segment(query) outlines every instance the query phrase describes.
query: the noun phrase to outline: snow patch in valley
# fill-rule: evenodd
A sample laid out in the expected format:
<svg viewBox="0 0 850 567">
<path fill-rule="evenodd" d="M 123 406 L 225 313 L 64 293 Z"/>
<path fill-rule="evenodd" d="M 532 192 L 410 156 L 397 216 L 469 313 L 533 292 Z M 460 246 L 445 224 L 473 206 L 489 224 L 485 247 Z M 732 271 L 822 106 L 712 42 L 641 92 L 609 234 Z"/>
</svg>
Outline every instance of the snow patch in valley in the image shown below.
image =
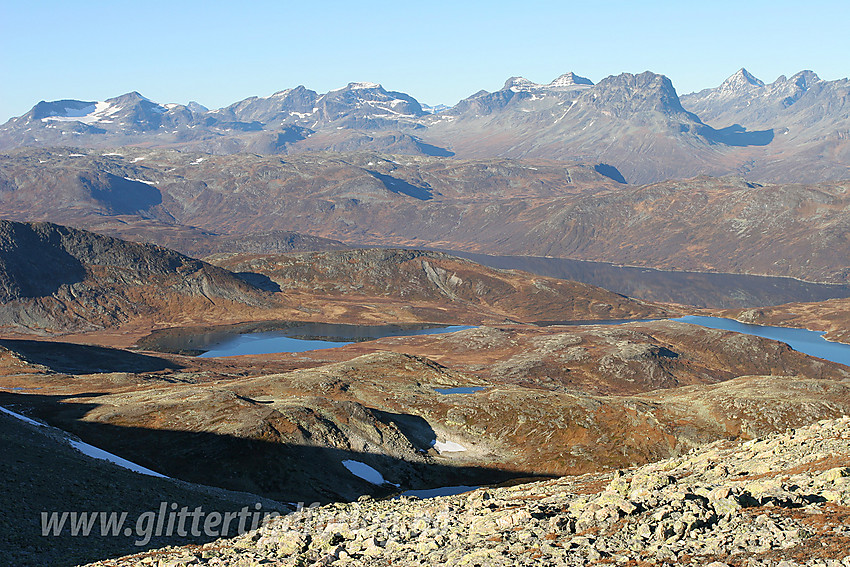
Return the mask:
<svg viewBox="0 0 850 567">
<path fill-rule="evenodd" d="M 68 441 L 71 446 L 82 453 L 88 456 L 96 459 L 108 461 L 121 467 L 137 473 L 160 478 L 168 478 L 166 476 L 141 466 L 103 450 L 83 442 L 70 439 Z"/>
<path fill-rule="evenodd" d="M 67 441 L 73 448 L 90 457 L 101 460 L 105 460 L 124 468 L 142 474 L 162 478 L 170 478 L 166 476 L 131 462 L 118 456 L 78 440 L 68 438 Z M 29 424 L 39 427 L 49 427 L 44 424 L 0 406 L 0 412 L 4 413 Z M 57 430 L 66 435 L 68 434 L 61 430 Z"/>
<path fill-rule="evenodd" d="M 451 441 L 439 441 L 435 439 L 430 445 L 435 448 L 439 454 L 454 452 L 464 452 L 468 450 L 463 446 L 458 443 Z"/>
<path fill-rule="evenodd" d="M 387 482 L 379 471 L 364 463 L 353 460 L 345 460 L 341 462 L 345 468 L 355 476 L 372 484 L 379 486 L 386 484 L 390 484 L 398 487 L 399 485 Z"/>
</svg>

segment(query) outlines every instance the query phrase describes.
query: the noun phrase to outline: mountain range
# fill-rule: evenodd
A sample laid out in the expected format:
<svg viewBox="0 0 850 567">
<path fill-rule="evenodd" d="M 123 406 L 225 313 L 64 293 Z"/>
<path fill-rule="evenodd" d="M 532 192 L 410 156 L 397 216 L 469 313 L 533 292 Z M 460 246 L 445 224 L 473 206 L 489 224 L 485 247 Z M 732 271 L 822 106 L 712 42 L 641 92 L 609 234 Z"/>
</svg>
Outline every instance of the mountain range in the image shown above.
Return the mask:
<svg viewBox="0 0 850 567">
<path fill-rule="evenodd" d="M 809 182 L 850 177 L 849 80 L 824 81 L 808 70 L 767 85 L 742 69 L 716 88 L 679 97 L 669 78 L 650 72 L 610 76 L 597 83 L 569 72 L 544 85 L 512 76 L 498 92 L 479 91 L 449 108 L 428 107 L 405 93 L 390 91 L 375 83 L 355 82 L 323 94 L 300 86 L 262 97 L 251 97 L 214 111 L 197 104 L 158 104 L 135 92 L 102 101 L 63 100 L 37 103 L 31 111 L 0 126 L 0 150 L 26 146 L 63 146 L 107 148 L 129 145 L 180 149 L 217 154 L 239 153 L 288 154 L 310 151 L 374 150 L 399 154 L 473 158 L 495 157 L 549 159 L 603 163 L 613 167 L 630 183 L 645 183 L 704 174 L 740 174 L 757 181 L 786 181 Z"/>
</svg>

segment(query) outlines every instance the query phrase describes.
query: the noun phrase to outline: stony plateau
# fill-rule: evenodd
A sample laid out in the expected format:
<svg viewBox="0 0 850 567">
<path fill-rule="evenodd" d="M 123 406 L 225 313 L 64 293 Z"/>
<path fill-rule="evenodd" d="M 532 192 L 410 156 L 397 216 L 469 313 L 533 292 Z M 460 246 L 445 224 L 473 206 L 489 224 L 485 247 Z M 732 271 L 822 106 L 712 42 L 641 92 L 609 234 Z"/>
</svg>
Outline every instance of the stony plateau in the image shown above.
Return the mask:
<svg viewBox="0 0 850 567">
<path fill-rule="evenodd" d="M 429 499 L 369 500 L 311 508 L 272 520 L 258 530 L 231 540 L 187 548 L 169 548 L 92 565 L 115 567 L 143 564 L 155 566 L 176 565 L 244 566 L 263 565 L 527 565 L 531 566 L 695 564 L 715 567 L 744 565 L 794 567 L 799 565 L 838 567 L 850 566 L 850 467 L 850 419 L 845 417 L 738 443 L 718 442 L 669 460 L 606 474 L 591 474 L 501 488 L 488 488 L 457 496 Z"/>
</svg>

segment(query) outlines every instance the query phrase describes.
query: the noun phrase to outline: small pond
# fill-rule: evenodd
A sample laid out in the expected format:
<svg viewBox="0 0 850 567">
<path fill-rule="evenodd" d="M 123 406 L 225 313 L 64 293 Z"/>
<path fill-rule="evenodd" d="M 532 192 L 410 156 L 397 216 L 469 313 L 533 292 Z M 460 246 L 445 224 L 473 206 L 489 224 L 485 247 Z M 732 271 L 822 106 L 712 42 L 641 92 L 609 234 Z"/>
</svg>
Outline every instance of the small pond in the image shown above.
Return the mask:
<svg viewBox="0 0 850 567">
<path fill-rule="evenodd" d="M 476 387 L 464 387 L 442 388 L 434 388 L 434 390 L 440 394 L 444 395 L 457 394 L 469 394 L 486 389 L 483 387 Z"/>
</svg>

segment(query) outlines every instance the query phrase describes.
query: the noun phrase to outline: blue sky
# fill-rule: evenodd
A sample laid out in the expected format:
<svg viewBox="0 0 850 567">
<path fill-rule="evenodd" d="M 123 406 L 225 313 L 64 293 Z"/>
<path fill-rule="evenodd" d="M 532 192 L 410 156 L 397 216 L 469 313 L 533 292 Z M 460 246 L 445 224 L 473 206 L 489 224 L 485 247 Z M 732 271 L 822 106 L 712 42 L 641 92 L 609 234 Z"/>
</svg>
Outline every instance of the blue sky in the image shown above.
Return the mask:
<svg viewBox="0 0 850 567">
<path fill-rule="evenodd" d="M 29 110 L 37 101 L 66 98 L 101 100 L 135 90 L 160 103 L 195 100 L 214 109 L 253 95 L 265 95 L 302 84 L 321 93 L 353 81 L 381 82 L 387 89 L 405 91 L 426 104 L 454 103 L 480 89 L 497 90 L 509 76 L 519 75 L 544 83 L 569 70 L 596 81 L 613 74 L 651 70 L 669 76 L 680 94 L 715 86 L 742 66 L 766 82 L 809 68 L 827 80 L 850 76 L 849 1 L 799 1 L 626 2 L 618 1 L 431 2 L 416 4 L 404 2 L 207 1 L 27 1 L 0 0 L 0 122 Z"/>
</svg>

